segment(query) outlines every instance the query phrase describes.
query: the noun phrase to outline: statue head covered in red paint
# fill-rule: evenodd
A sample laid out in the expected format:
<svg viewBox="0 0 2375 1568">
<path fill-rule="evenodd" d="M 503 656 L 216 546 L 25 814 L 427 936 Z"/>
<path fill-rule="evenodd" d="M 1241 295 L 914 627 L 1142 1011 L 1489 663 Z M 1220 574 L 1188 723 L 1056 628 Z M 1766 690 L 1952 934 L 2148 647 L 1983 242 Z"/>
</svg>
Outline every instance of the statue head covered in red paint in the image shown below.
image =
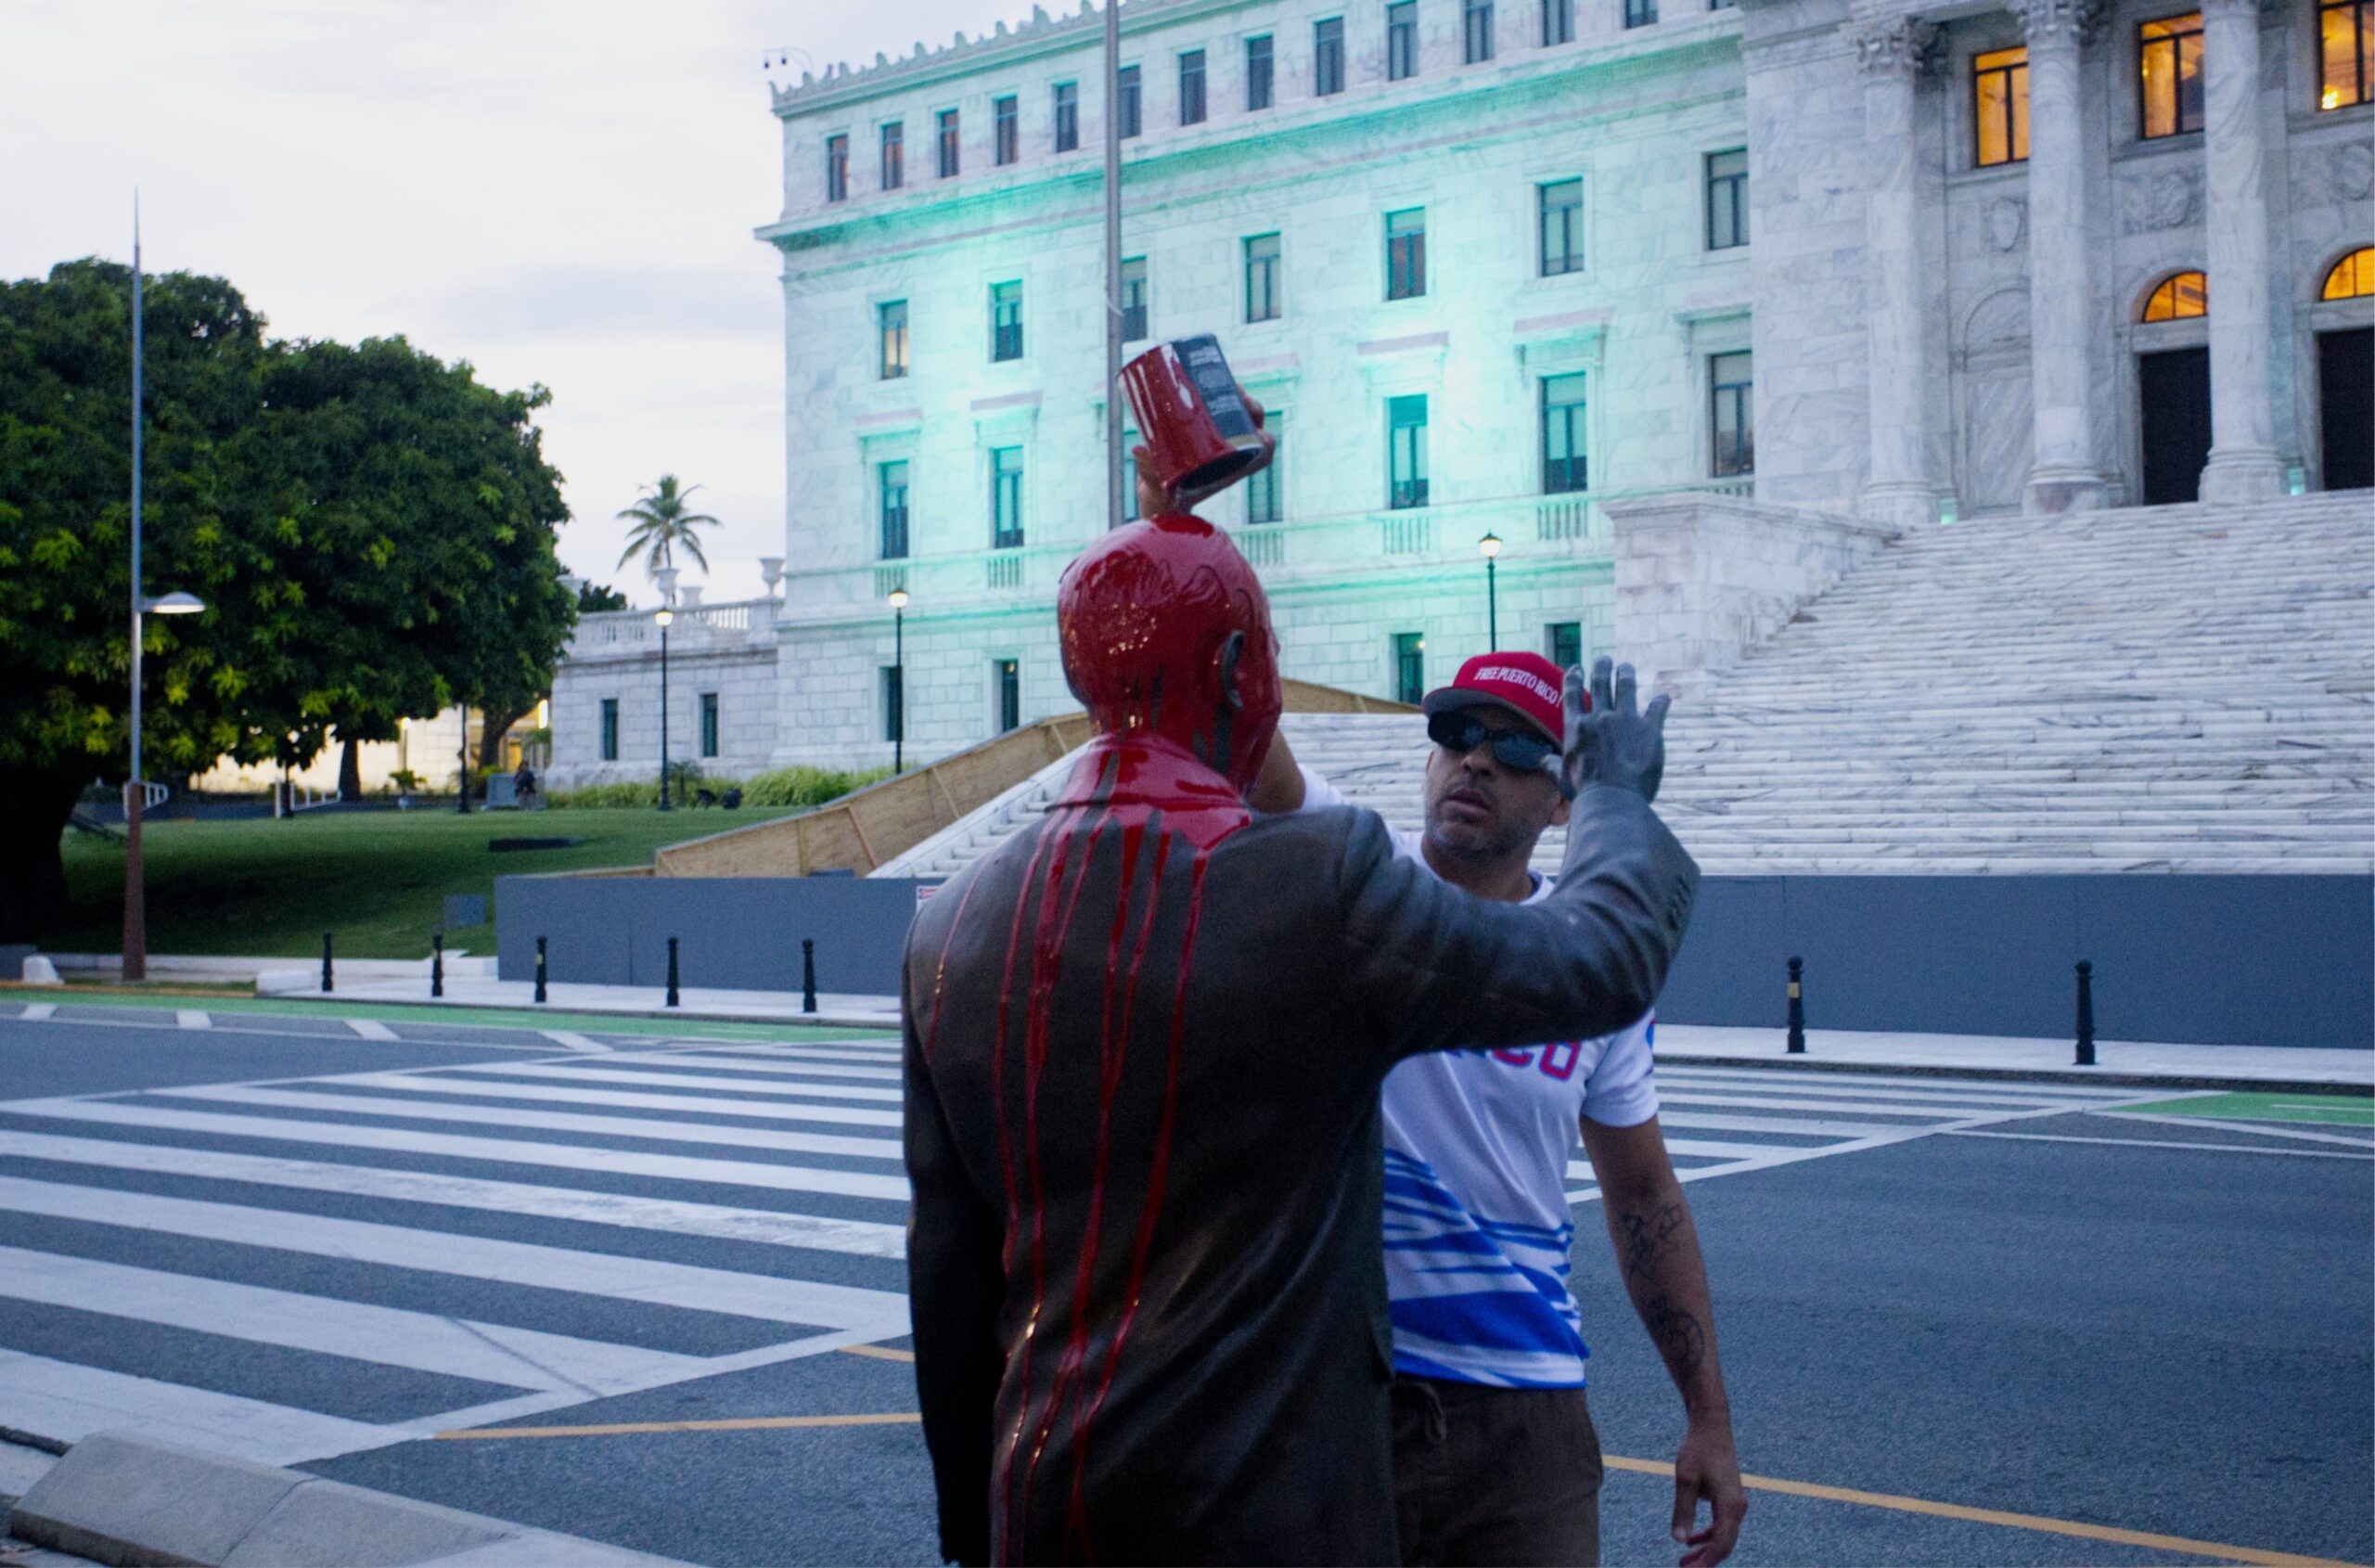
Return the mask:
<svg viewBox="0 0 2375 1568">
<path fill-rule="evenodd" d="M 1228 779 L 1240 795 L 1252 789 L 1277 726 L 1281 705 L 1276 641 L 1264 592 L 1252 569 L 1224 532 L 1197 517 L 1176 513 L 1157 516 L 1108 533 L 1071 563 L 1062 576 L 1058 600 L 1059 644 L 1068 684 L 1101 729 L 1117 737 L 1149 736 L 1172 741 Z"/>
</svg>

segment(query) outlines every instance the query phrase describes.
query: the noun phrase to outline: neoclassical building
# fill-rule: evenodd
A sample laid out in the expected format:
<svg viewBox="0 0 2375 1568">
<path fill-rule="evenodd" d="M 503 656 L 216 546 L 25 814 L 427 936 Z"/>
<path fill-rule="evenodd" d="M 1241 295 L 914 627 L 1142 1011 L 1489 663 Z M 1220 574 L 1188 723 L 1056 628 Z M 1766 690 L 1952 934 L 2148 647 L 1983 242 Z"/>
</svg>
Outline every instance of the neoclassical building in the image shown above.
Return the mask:
<svg viewBox="0 0 2375 1568">
<path fill-rule="evenodd" d="M 1381 696 L 1412 696 L 1493 638 L 1573 660 L 1612 640 L 1614 524 L 1630 502 L 1707 489 L 1900 527 L 1982 526 L 1986 517 L 2200 499 L 2231 501 L 2370 482 L 2375 137 L 2368 0 L 1887 3 L 1787 0 L 1137 0 L 1123 9 L 1124 323 L 1133 344 L 1212 330 L 1285 434 L 1277 469 L 1213 504 L 1269 586 L 1289 675 Z M 786 171 L 781 216 L 758 231 L 783 257 L 788 508 L 781 597 L 680 615 L 670 747 L 730 772 L 773 764 L 931 756 L 1071 704 L 1056 659 L 1050 601 L 1062 565 L 1105 524 L 1101 16 L 1086 10 L 805 77 L 774 95 Z M 652 632 L 635 617 L 593 617 L 555 690 L 556 766 L 563 778 L 648 773 L 660 745 Z"/>
</svg>

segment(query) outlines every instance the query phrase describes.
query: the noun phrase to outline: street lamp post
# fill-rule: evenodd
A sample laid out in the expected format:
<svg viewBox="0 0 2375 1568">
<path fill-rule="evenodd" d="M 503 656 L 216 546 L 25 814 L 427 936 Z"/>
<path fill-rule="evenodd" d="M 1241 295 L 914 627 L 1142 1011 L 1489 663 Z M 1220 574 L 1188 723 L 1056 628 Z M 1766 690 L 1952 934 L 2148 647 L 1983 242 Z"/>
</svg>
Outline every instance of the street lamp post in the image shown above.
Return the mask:
<svg viewBox="0 0 2375 1568">
<path fill-rule="evenodd" d="M 894 774 L 904 772 L 905 688 L 904 679 L 904 610 L 910 597 L 903 586 L 889 593 L 888 599 L 894 611 L 894 650 L 893 683 L 895 704 L 892 724 L 894 747 Z"/>
<path fill-rule="evenodd" d="M 669 772 L 668 736 L 669 732 L 668 646 L 669 629 L 674 618 L 674 610 L 664 606 L 655 612 L 654 619 L 660 629 L 661 648 L 661 711 L 660 741 L 661 766 L 659 809 L 663 812 L 671 810 Z"/>
<path fill-rule="evenodd" d="M 1496 534 L 1489 532 L 1479 542 L 1479 547 L 1486 561 L 1488 581 L 1488 651 L 1497 651 L 1496 559 L 1503 543 Z"/>
</svg>

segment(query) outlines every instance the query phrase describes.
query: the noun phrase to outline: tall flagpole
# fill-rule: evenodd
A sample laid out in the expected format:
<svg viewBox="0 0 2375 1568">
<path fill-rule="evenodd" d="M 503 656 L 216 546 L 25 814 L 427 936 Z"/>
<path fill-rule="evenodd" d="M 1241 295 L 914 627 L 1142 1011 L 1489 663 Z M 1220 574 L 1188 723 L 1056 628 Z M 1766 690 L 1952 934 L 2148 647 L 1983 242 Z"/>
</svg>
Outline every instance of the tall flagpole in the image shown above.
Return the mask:
<svg viewBox="0 0 2375 1568">
<path fill-rule="evenodd" d="M 1121 169 L 1119 108 L 1120 32 L 1118 16 L 1121 0 L 1106 0 L 1104 11 L 1104 86 L 1105 118 L 1104 178 L 1104 229 L 1106 315 L 1106 379 L 1105 387 L 1109 530 L 1119 527 L 1124 518 L 1121 396 L 1119 385 L 1122 359 L 1120 197 Z"/>
<path fill-rule="evenodd" d="M 143 302 L 137 194 L 135 189 L 133 247 L 130 611 L 130 774 L 123 790 L 126 828 L 125 880 L 122 918 L 122 979 L 128 982 L 146 979 L 145 878 L 142 853 L 142 814 L 146 797 L 142 781 L 143 577 L 142 568 Z"/>
</svg>

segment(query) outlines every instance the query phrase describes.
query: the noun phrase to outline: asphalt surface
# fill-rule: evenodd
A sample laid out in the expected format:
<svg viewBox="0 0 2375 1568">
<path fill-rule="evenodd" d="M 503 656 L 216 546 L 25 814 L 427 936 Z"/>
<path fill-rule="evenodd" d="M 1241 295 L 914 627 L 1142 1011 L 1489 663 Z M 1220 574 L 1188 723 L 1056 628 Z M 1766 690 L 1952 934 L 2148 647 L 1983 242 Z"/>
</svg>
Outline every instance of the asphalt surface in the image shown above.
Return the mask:
<svg viewBox="0 0 2375 1568">
<path fill-rule="evenodd" d="M 372 1009 L 256 1009 L 189 998 L 175 1010 L 68 1005 L 33 1021 L 0 1001 L 1 1425 L 64 1439 L 130 1426 L 480 1512 L 705 1563 L 932 1562 L 930 1476 L 912 1421 L 700 1430 L 676 1423 L 908 1415 L 917 1407 L 904 1347 L 895 1054 L 885 1036 L 738 1029 L 710 1043 L 549 1020 L 570 1046 L 533 1031 Z M 2364 1098 L 2246 1098 L 1676 1067 L 1662 1072 L 1666 1125 L 1705 1238 L 1743 1465 L 1753 1475 L 1882 1496 L 1868 1502 L 1757 1489 L 1736 1563 L 2111 1563 L 2216 1561 L 2201 1548 L 2122 1545 L 2067 1531 L 2100 1526 L 2313 1559 L 2373 1560 L 2375 1166 Z M 1679 1407 L 1619 1291 L 1582 1171 L 1578 1274 L 1603 1446 L 1618 1461 L 1671 1459 Z M 1611 1563 L 1671 1562 L 1664 1478 L 1612 1468 L 1602 1503 Z M 1907 1501 L 2032 1516 L 2060 1530 L 1912 1512 Z M 546 1436 L 434 1434 L 630 1424 L 670 1430 Z"/>
</svg>

